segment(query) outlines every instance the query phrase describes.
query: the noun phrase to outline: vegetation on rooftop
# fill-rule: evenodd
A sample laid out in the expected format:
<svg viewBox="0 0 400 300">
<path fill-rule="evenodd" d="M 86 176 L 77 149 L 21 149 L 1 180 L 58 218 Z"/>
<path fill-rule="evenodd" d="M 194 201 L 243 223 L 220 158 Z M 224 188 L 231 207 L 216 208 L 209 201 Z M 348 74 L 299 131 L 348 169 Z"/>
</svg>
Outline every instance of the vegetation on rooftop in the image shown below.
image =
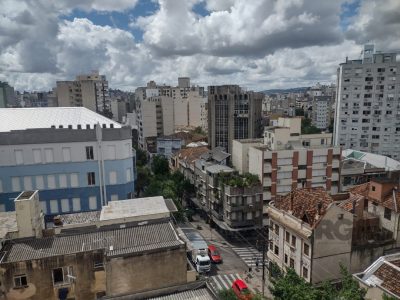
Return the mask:
<svg viewBox="0 0 400 300">
<path fill-rule="evenodd" d="M 241 187 L 239 188 L 247 187 L 251 187 L 260 184 L 260 182 L 258 176 L 253 174 L 247 173 L 243 173 L 245 174 L 241 175 L 237 172 L 225 173 L 226 172 L 221 172 L 217 175 L 219 176 L 220 183 L 226 185 L 234 187 Z"/>
<path fill-rule="evenodd" d="M 321 130 L 316 127 L 311 123 L 311 119 L 307 118 L 303 118 L 301 122 L 301 134 L 316 134 L 321 133 Z"/>
</svg>

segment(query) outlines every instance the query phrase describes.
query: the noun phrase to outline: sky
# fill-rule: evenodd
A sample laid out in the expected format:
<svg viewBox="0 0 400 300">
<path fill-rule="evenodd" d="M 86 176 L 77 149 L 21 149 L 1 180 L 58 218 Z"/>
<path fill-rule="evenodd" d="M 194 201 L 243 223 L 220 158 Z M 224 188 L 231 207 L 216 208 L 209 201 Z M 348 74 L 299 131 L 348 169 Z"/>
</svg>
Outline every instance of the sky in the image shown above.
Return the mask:
<svg viewBox="0 0 400 300">
<path fill-rule="evenodd" d="M 373 43 L 378 50 L 387 51 L 400 50 L 400 0 L 139 0 L 0 0 L 0 81 L 7 81 L 18 90 L 49 90 L 56 85 L 56 80 L 73 80 L 76 75 L 98 70 L 107 77 L 110 87 L 131 91 L 153 79 L 160 84 L 176 84 L 179 76 L 190 76 L 192 84 L 204 86 L 222 84 L 238 84 L 246 88 L 256 90 L 305 86 L 336 81 L 336 69 L 346 58 L 359 59 L 364 44 Z"/>
</svg>

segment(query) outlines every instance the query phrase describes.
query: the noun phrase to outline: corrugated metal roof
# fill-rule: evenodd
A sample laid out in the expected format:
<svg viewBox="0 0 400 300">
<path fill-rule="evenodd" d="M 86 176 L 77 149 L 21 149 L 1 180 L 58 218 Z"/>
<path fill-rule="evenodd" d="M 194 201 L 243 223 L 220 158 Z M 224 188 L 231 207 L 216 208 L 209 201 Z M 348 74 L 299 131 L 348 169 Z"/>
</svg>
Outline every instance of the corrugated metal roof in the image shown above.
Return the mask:
<svg viewBox="0 0 400 300">
<path fill-rule="evenodd" d="M 107 256 L 113 256 L 131 253 L 136 253 L 150 250 L 176 246 L 184 244 L 176 234 L 172 226 L 168 221 L 163 223 L 153 224 L 124 228 L 80 234 L 72 235 L 56 235 L 51 237 L 41 238 L 34 238 L 22 240 L 13 240 L 4 248 L 6 255 L 3 261 L 4 263 L 22 261 L 75 253 L 99 249 L 104 249 Z"/>
<path fill-rule="evenodd" d="M 342 155 L 344 158 L 353 159 L 369 164 L 377 168 L 385 168 L 386 171 L 400 170 L 400 162 L 386 156 L 367 152 L 358 151 L 350 149 L 346 149 L 342 151 Z"/>
<path fill-rule="evenodd" d="M 95 124 L 100 123 L 101 125 L 106 124 L 108 129 L 112 123 L 115 128 L 121 128 L 120 124 L 101 115 L 86 108 L 82 107 L 39 107 L 37 108 L 0 108 L 0 132 L 8 132 L 12 130 L 21 130 L 43 128 L 50 128 L 55 125 L 57 129 L 61 124 L 65 129 L 71 124 L 73 129 L 77 129 L 77 125 L 81 125 L 84 130 L 87 124 L 90 124 L 92 129 Z"/>
<path fill-rule="evenodd" d="M 186 291 L 158 297 L 152 298 L 147 299 L 149 300 L 212 300 L 214 299 L 211 295 L 207 288 L 200 288 L 202 289 L 190 290 Z"/>
</svg>

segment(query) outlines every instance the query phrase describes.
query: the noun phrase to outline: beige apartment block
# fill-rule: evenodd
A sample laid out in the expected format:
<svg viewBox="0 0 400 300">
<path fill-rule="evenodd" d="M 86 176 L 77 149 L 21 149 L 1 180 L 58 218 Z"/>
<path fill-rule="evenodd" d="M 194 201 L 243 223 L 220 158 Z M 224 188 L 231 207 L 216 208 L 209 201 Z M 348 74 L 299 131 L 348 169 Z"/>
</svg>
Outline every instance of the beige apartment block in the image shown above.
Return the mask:
<svg viewBox="0 0 400 300">
<path fill-rule="evenodd" d="M 233 165 L 242 173 L 248 172 L 257 175 L 262 183 L 264 188 L 264 201 L 274 200 L 277 195 L 286 194 L 294 189 L 299 188 L 324 187 L 329 193 L 334 194 L 338 192 L 339 188 L 339 171 L 341 151 L 340 147 L 335 147 L 331 146 L 331 142 L 332 134 L 326 133 L 301 135 L 301 118 L 278 118 L 278 126 L 266 127 L 263 143 L 257 143 L 257 139 L 249 140 L 236 140 L 233 142 L 232 161 Z"/>
</svg>

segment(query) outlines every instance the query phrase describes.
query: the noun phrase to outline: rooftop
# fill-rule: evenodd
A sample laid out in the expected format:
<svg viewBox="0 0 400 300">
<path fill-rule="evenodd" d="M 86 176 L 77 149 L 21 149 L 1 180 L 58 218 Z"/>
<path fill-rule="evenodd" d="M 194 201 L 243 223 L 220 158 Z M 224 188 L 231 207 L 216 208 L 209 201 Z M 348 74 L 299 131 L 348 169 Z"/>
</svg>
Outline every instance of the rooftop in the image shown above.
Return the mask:
<svg viewBox="0 0 400 300">
<path fill-rule="evenodd" d="M 213 160 L 219 162 L 221 162 L 231 156 L 230 155 L 230 154 L 224 151 L 225 150 L 221 147 L 215 147 L 215 148 L 204 153 L 200 156 L 202 159 L 209 160 Z"/>
<path fill-rule="evenodd" d="M 149 298 L 148 300 L 213 300 L 214 298 L 210 293 L 207 288 L 202 288 L 194 290 L 189 290 L 181 292 L 174 293 L 169 295 L 161 296 L 153 298 Z"/>
<path fill-rule="evenodd" d="M 0 239 L 4 239 L 6 237 L 7 233 L 11 232 L 18 231 L 18 226 L 16 218 L 16 213 L 15 211 L 12 211 L 8 212 L 0 212 Z"/>
<path fill-rule="evenodd" d="M 197 147 L 182 149 L 175 154 L 176 157 L 188 164 L 192 164 L 195 160 L 199 159 L 202 154 L 207 152 L 208 150 L 207 146 L 199 146 L 201 147 Z"/>
<path fill-rule="evenodd" d="M 278 196 L 274 202 L 274 206 L 278 209 L 283 210 L 291 214 L 295 217 L 307 223 L 313 228 L 317 224 L 319 219 L 325 214 L 328 207 L 333 201 L 333 200 L 323 187 L 315 187 L 313 188 L 309 188 L 297 189 L 292 191 L 284 196 Z"/>
<path fill-rule="evenodd" d="M 36 107 L 34 108 L 0 108 L 0 132 L 8 132 L 14 130 L 20 130 L 44 128 L 50 128 L 54 126 L 57 128 L 61 127 L 66 128 L 71 125 L 73 129 L 77 129 L 77 125 L 81 125 L 84 130 L 86 125 L 90 125 L 92 129 L 96 123 L 105 124 L 109 128 L 112 123 L 114 128 L 121 128 L 120 124 L 86 108 L 82 107 Z"/>
<path fill-rule="evenodd" d="M 366 269 L 363 273 L 355 274 L 355 278 L 361 281 L 365 284 L 370 287 L 378 287 L 386 292 L 400 299 L 400 253 L 396 253 L 391 255 L 383 256 L 376 260 L 371 266 Z"/>
<path fill-rule="evenodd" d="M 342 151 L 343 160 L 351 159 L 362 162 L 376 168 L 385 168 L 386 171 L 400 170 L 400 162 L 386 156 L 367 152 L 358 151 L 350 149 L 347 149 Z"/>
<path fill-rule="evenodd" d="M 96 250 L 104 250 L 106 256 L 112 257 L 127 254 L 140 253 L 152 250 L 181 246 L 184 243 L 179 239 L 171 223 L 166 222 L 161 223 L 106 230 L 102 229 L 97 229 L 91 232 L 69 235 L 55 235 L 50 237 L 22 239 L 16 239 L 6 244 L 3 248 L 3 256 L 2 263 L 9 263 L 29 260 L 46 258 Z"/>
<path fill-rule="evenodd" d="M 233 169 L 229 167 L 224 165 L 215 164 L 207 167 L 206 166 L 206 171 L 207 171 L 214 174 L 216 173 L 225 172 L 231 172 L 235 171 Z"/>
</svg>

